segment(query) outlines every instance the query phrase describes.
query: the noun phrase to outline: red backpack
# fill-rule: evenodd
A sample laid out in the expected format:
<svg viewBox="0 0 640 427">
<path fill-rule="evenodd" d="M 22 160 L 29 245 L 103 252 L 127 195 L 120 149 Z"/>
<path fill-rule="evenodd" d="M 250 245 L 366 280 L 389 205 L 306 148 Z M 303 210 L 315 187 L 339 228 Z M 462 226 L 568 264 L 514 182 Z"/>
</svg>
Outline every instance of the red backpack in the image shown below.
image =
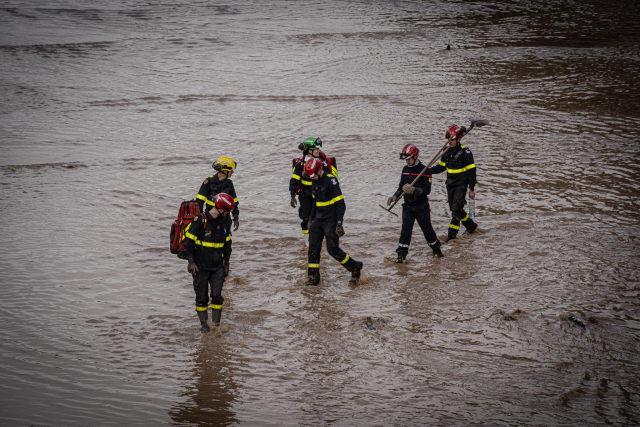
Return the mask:
<svg viewBox="0 0 640 427">
<path fill-rule="evenodd" d="M 336 168 L 336 172 L 337 170 L 337 161 L 335 157 L 328 157 L 322 152 L 320 152 L 320 159 L 325 162 L 326 162 L 328 167 L 329 167 L 330 172 L 332 170 L 332 166 Z M 296 165 L 304 160 L 304 157 L 301 158 L 295 158 L 294 157 L 292 166 L 295 170 Z M 296 190 L 296 194 L 299 194 L 300 189 L 301 185 L 301 181 L 298 181 L 297 187 Z M 337 175 L 335 179 L 338 179 Z"/>
<path fill-rule="evenodd" d="M 170 249 L 171 253 L 176 254 L 180 257 L 180 252 L 185 249 L 183 242 L 185 237 L 184 232 L 185 228 L 192 222 L 197 215 L 201 215 L 198 203 L 195 199 L 188 201 L 183 201 L 180 206 L 178 216 L 171 226 L 170 239 Z"/>
</svg>

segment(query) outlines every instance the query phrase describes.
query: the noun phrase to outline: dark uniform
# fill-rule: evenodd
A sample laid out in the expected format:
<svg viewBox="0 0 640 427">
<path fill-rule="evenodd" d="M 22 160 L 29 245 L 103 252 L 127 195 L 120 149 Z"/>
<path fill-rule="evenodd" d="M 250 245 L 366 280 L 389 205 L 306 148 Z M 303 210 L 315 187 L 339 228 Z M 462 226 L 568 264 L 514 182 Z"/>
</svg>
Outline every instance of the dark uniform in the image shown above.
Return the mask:
<svg viewBox="0 0 640 427">
<path fill-rule="evenodd" d="M 404 259 L 408 253 L 412 235 L 412 232 L 416 219 L 424 235 L 427 243 L 432 249 L 435 255 L 441 255 L 440 248 L 441 244 L 432 226 L 430 219 L 430 207 L 428 201 L 428 195 L 430 194 L 432 177 L 425 172 L 413 185 L 415 186 L 414 194 L 405 194 L 402 213 L 402 226 L 401 233 L 397 250 L 398 257 Z M 397 197 L 404 192 L 402 189 L 405 184 L 411 184 L 425 167 L 419 160 L 416 165 L 412 166 L 406 165 L 403 169 L 398 189 L 394 196 Z"/>
<path fill-rule="evenodd" d="M 446 170 L 447 174 L 446 185 L 448 197 L 448 201 L 452 214 L 452 218 L 448 232 L 448 239 L 455 238 L 460 228 L 460 223 L 462 223 L 470 234 L 478 227 L 465 211 L 464 208 L 466 201 L 465 197 L 467 188 L 474 190 L 476 183 L 476 167 L 471 151 L 465 145 L 458 145 L 452 149 L 450 148 L 442 157 L 439 164 L 429 169 L 427 172 L 433 174 L 437 174 Z"/>
<path fill-rule="evenodd" d="M 197 216 L 194 220 L 185 230 L 184 252 L 185 258 L 194 260 L 199 269 L 198 273 L 194 277 L 194 288 L 196 296 L 196 311 L 202 311 L 206 312 L 209 300 L 207 293 L 209 284 L 211 288 L 211 309 L 221 311 L 223 302 L 221 291 L 224 283 L 223 270 L 223 260 L 231 253 L 230 242 L 230 234 L 224 217 L 213 218 L 208 211 L 203 221 L 202 216 Z"/>
<path fill-rule="evenodd" d="M 215 196 L 222 193 L 226 193 L 233 197 L 234 201 L 234 207 L 232 213 L 234 218 L 239 218 L 238 200 L 233 183 L 229 178 L 220 181 L 217 176 L 217 173 L 205 179 L 200 188 L 196 198 L 201 212 L 205 212 L 204 208 L 206 202 L 206 211 L 213 208 Z M 231 215 L 225 215 L 225 226 L 231 237 L 231 226 L 232 220 Z M 229 258 L 231 253 L 232 249 L 229 249 Z M 229 261 L 228 257 L 227 259 L 227 264 Z"/>
<path fill-rule="evenodd" d="M 312 208 L 312 190 L 311 192 L 312 181 L 304 172 L 304 167 L 306 163 L 304 158 L 294 166 L 289 185 L 289 191 L 293 200 L 295 197 L 298 186 L 300 183 L 299 198 L 299 218 L 301 219 L 301 223 L 300 223 L 303 234 L 308 234 L 308 224 Z M 323 169 L 326 174 L 332 173 L 337 178 L 337 169 L 334 167 L 328 167 L 326 160 L 326 156 L 324 153 L 320 153 L 320 158 L 323 162 Z"/>
<path fill-rule="evenodd" d="M 319 266 L 323 238 L 326 238 L 326 247 L 330 255 L 347 269 L 353 273 L 352 278 L 359 278 L 359 272 L 362 267 L 362 263 L 356 261 L 343 251 L 339 246 L 339 237 L 336 233 L 336 226 L 342 224 L 346 206 L 337 178 L 332 174 L 325 173 L 318 181 L 313 181 L 312 190 L 312 208 L 310 216 L 312 222 L 309 231 L 308 273 L 310 280 L 310 284 L 316 284 L 320 281 Z"/>
</svg>

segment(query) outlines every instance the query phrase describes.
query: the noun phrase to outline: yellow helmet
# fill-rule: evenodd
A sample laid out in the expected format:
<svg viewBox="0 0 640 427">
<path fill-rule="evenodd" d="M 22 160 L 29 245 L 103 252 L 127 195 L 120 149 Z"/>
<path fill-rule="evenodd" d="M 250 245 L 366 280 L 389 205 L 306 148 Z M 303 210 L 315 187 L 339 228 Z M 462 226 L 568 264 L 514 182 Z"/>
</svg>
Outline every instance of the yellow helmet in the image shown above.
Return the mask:
<svg viewBox="0 0 640 427">
<path fill-rule="evenodd" d="M 232 158 L 228 157 L 221 157 L 215 161 L 212 166 L 216 171 L 222 172 L 231 171 L 235 170 L 237 164 Z"/>
</svg>

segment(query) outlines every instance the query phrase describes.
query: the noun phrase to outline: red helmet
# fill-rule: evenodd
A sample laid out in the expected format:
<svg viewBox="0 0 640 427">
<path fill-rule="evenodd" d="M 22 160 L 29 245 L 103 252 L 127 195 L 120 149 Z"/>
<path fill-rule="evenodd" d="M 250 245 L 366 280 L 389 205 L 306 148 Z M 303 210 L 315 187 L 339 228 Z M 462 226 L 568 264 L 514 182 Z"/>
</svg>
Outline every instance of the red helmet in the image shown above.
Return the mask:
<svg viewBox="0 0 640 427">
<path fill-rule="evenodd" d="M 311 178 L 313 178 L 322 167 L 322 163 L 321 159 L 313 158 L 311 159 L 305 163 L 305 165 L 304 169 L 306 174 Z"/>
<path fill-rule="evenodd" d="M 228 213 L 234 208 L 234 200 L 232 196 L 228 194 L 224 193 L 219 193 L 221 194 L 216 195 L 214 199 L 214 205 L 217 209 L 222 210 Z"/>
<path fill-rule="evenodd" d="M 417 147 L 412 144 L 407 144 L 405 146 L 400 154 L 400 159 L 403 160 L 412 157 L 417 158 L 415 157 L 419 154 L 419 150 Z"/>
<path fill-rule="evenodd" d="M 460 126 L 453 124 L 447 131 L 445 135 L 445 138 L 449 140 L 461 138 L 465 135 L 467 131 L 465 127 L 464 126 Z"/>
</svg>

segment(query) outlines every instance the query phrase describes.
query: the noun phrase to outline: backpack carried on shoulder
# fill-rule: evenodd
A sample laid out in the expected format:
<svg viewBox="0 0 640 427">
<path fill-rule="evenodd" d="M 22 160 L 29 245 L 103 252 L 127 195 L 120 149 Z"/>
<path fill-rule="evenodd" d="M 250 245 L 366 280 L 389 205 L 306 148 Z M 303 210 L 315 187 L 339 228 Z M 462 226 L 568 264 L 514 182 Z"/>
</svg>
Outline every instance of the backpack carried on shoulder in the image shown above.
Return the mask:
<svg viewBox="0 0 640 427">
<path fill-rule="evenodd" d="M 201 214 L 197 201 L 194 199 L 190 201 L 183 201 L 180 206 L 178 216 L 171 226 L 170 239 L 170 249 L 171 253 L 176 254 L 180 257 L 180 252 L 184 250 L 185 228 L 194 220 L 196 216 Z"/>
<path fill-rule="evenodd" d="M 337 175 L 337 161 L 335 157 L 326 157 L 323 152 L 320 159 L 325 162 L 326 162 L 327 166 L 328 166 L 330 171 L 334 171 L 333 170 L 334 167 Z M 292 163 L 293 169 L 301 162 L 304 160 L 304 156 L 300 158 L 294 158 Z M 301 187 L 301 182 L 299 181 L 297 185 L 296 192 L 298 195 Z M 336 179 L 338 178 L 336 175 Z"/>
</svg>

